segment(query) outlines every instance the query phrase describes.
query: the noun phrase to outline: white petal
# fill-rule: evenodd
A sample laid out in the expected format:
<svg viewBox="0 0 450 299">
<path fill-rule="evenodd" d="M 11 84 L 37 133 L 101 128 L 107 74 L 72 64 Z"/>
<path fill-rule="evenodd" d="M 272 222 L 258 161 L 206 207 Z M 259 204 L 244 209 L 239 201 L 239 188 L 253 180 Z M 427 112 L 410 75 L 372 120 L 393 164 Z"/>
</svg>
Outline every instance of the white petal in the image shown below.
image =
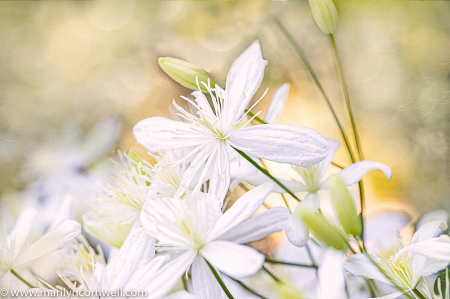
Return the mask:
<svg viewBox="0 0 450 299">
<path fill-rule="evenodd" d="M 10 234 L 10 238 L 14 239 L 14 248 L 10 248 L 14 254 L 14 259 L 20 253 L 24 244 L 28 237 L 31 227 L 33 221 L 37 213 L 36 209 L 31 208 L 27 208 L 19 217 L 16 222 L 13 229 Z"/>
<path fill-rule="evenodd" d="M 348 186 L 352 185 L 360 181 L 364 176 L 369 171 L 378 169 L 383 171 L 387 178 L 387 179 L 391 179 L 392 176 L 392 172 L 391 168 L 382 163 L 370 161 L 360 161 L 352 164 L 342 170 L 338 173 L 340 177 L 344 180 L 347 185 Z M 327 186 L 328 180 L 324 184 L 324 186 Z"/>
<path fill-rule="evenodd" d="M 414 274 L 418 276 L 427 276 L 435 273 L 445 268 L 450 261 L 450 238 L 446 237 L 441 237 L 439 238 L 435 238 L 429 239 L 413 244 L 402 249 L 397 253 L 395 257 L 398 258 L 409 251 L 413 253 L 413 266 Z"/>
<path fill-rule="evenodd" d="M 290 215 L 288 208 L 277 207 L 273 207 L 261 214 L 254 216 L 231 229 L 220 237 L 221 240 L 230 241 L 243 244 L 262 239 L 275 232 L 279 232 L 285 228 L 287 219 Z"/>
<path fill-rule="evenodd" d="M 143 228 L 138 228 L 130 233 L 120 249 L 114 260 L 109 260 L 107 267 L 108 280 L 112 282 L 114 279 L 114 284 L 109 285 L 111 289 L 123 288 L 133 275 L 137 273 L 149 263 L 151 262 L 155 255 L 155 239 L 145 232 Z"/>
<path fill-rule="evenodd" d="M 253 96 L 259 87 L 263 78 L 265 65 L 268 63 L 263 59 L 260 46 L 259 41 L 254 41 L 233 63 L 227 75 L 226 90 L 227 97 L 225 103 L 230 103 L 225 106 L 228 111 L 222 111 L 228 114 L 236 110 L 236 116 L 240 117 L 244 111 Z"/>
<path fill-rule="evenodd" d="M 145 289 L 147 285 L 151 284 L 155 274 L 166 262 L 170 260 L 170 256 L 166 255 L 159 255 L 152 259 L 150 263 L 147 264 L 144 268 L 140 268 L 139 271 L 134 274 L 131 278 L 129 282 L 124 288 L 131 290 L 138 290 Z"/>
<path fill-rule="evenodd" d="M 288 219 L 286 223 L 285 233 L 290 243 L 298 247 L 301 247 L 305 245 L 309 240 L 309 229 L 307 225 L 297 216 L 296 216 L 294 211 L 294 214 L 291 214 Z"/>
<path fill-rule="evenodd" d="M 186 272 L 194 260 L 197 254 L 192 251 L 187 251 L 175 257 L 162 267 L 154 276 L 146 288 L 149 297 L 146 298 L 151 299 L 156 299 L 161 297 L 167 294 L 174 286 L 180 279 L 184 272 Z"/>
<path fill-rule="evenodd" d="M 235 185 L 243 181 L 244 181 L 254 186 L 258 186 L 264 183 L 270 182 L 274 182 L 270 178 L 263 174 L 253 174 L 244 177 L 240 179 L 237 179 L 233 181 L 233 185 Z M 299 182 L 295 181 L 290 181 L 278 178 L 277 178 L 281 183 L 294 193 L 297 192 L 305 191 L 307 187 L 303 184 Z M 276 184 L 272 192 L 281 193 L 286 193 L 286 191 L 277 184 Z"/>
<path fill-rule="evenodd" d="M 64 197 L 64 198 L 60 208 L 55 216 L 55 218 L 50 226 L 47 231 L 49 232 L 53 230 L 66 220 L 69 219 L 71 211 L 74 209 L 73 204 L 73 199 L 72 195 L 68 194 Z"/>
<path fill-rule="evenodd" d="M 18 256 L 14 263 L 14 267 L 21 265 L 36 259 L 52 251 L 58 250 L 62 248 L 70 241 L 81 233 L 81 226 L 78 222 L 71 220 L 66 220 L 62 224 L 52 231 L 46 234 L 40 238 L 32 245 L 28 249 Z"/>
<path fill-rule="evenodd" d="M 375 279 L 386 283 L 391 284 L 382 273 L 379 272 L 377 267 L 374 265 L 366 254 L 358 254 L 353 255 L 346 259 L 344 264 L 344 268 L 348 271 L 354 275 L 371 279 Z"/>
<path fill-rule="evenodd" d="M 363 298 L 366 299 L 394 299 L 399 297 L 406 293 L 407 292 L 395 292 L 384 296 L 373 298 Z"/>
<path fill-rule="evenodd" d="M 271 124 L 259 125 L 243 128 L 236 131 L 229 137 L 230 144 L 235 147 L 253 156 L 281 163 L 286 163 L 304 167 L 310 167 L 324 159 L 328 153 L 329 145 L 321 135 L 313 129 L 293 126 L 289 125 Z"/>
<path fill-rule="evenodd" d="M 228 190 L 230 183 L 230 164 L 227 150 L 223 145 L 222 148 L 218 150 L 218 155 L 216 161 L 219 162 L 220 168 L 217 164 L 212 166 L 214 171 L 212 173 L 209 184 L 209 192 L 218 196 L 219 198 L 224 199 Z"/>
<path fill-rule="evenodd" d="M 274 93 L 270 104 L 264 116 L 264 121 L 270 124 L 271 123 L 276 123 L 281 113 L 284 108 L 286 100 L 287 100 L 289 89 L 289 85 L 288 83 L 284 83 L 279 87 L 277 89 Z"/>
<path fill-rule="evenodd" d="M 243 245 L 241 245 L 226 241 L 215 241 L 208 244 L 203 248 L 201 249 L 200 254 L 217 269 L 229 276 L 236 278 L 243 278 L 255 274 L 262 266 L 265 260 L 265 256 L 253 248 Z"/>
<path fill-rule="evenodd" d="M 449 214 L 447 211 L 443 210 L 433 210 L 429 212 L 428 212 L 421 216 L 416 226 L 416 230 L 417 229 L 421 227 L 425 224 L 429 222 L 438 220 L 442 220 L 447 222 L 449 219 Z"/>
<path fill-rule="evenodd" d="M 321 181 L 328 170 L 329 167 L 332 163 L 337 151 L 340 147 L 341 145 L 339 141 L 329 138 L 325 138 L 325 139 L 328 143 L 330 147 L 328 154 L 325 159 L 320 162 L 318 166 L 319 172 L 318 176 L 319 176 L 320 181 Z"/>
<path fill-rule="evenodd" d="M 208 233 L 207 241 L 213 240 L 219 237 L 234 227 L 251 217 L 262 204 L 266 198 L 271 192 L 273 188 L 273 183 L 266 183 L 249 191 L 242 196 L 219 218 L 211 229 Z"/>
<path fill-rule="evenodd" d="M 342 299 L 347 298 L 345 291 L 345 279 L 343 266 L 344 258 L 343 253 L 332 249 L 327 249 L 322 257 L 322 261 L 321 265 L 318 270 L 318 274 L 320 285 L 320 294 L 319 299 L 327 299 L 331 298 L 336 299 Z"/>
<path fill-rule="evenodd" d="M 214 275 L 202 256 L 197 256 L 192 266 L 191 274 L 192 276 L 193 293 L 199 298 L 206 299 L 227 299 L 226 295 L 222 289 Z"/>
<path fill-rule="evenodd" d="M 173 134 L 176 130 L 189 130 L 189 124 L 178 121 L 172 120 L 162 117 L 152 117 L 139 121 L 133 128 L 133 135 L 137 142 L 151 152 L 157 153 L 159 149 L 165 149 L 177 146 L 181 147 L 188 144 L 179 139 L 173 139 L 177 135 Z"/>
<path fill-rule="evenodd" d="M 258 169 L 254 166 L 248 161 L 241 157 L 239 159 L 233 158 L 235 159 L 230 159 L 230 176 L 232 179 L 245 177 L 249 175 L 253 175 L 258 173 Z M 252 159 L 256 162 L 256 163 L 261 164 L 260 160 L 255 158 Z M 228 156 L 233 157 L 232 155 L 230 156 L 230 152 Z"/>
<path fill-rule="evenodd" d="M 446 221 L 440 220 L 435 220 L 437 221 L 433 221 L 426 223 L 419 228 L 414 234 L 411 244 L 413 244 L 424 241 L 431 238 L 435 237 L 439 235 L 445 230 L 447 229 L 447 225 Z"/>
</svg>

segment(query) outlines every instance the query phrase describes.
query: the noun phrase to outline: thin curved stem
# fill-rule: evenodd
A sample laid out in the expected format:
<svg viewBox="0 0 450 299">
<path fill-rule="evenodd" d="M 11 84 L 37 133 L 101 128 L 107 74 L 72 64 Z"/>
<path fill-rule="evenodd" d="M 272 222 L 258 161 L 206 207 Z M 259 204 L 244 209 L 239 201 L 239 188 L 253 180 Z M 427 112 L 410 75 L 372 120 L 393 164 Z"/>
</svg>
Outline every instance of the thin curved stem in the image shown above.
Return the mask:
<svg viewBox="0 0 450 299">
<path fill-rule="evenodd" d="M 347 149 L 352 162 L 353 163 L 357 161 L 352 149 L 348 138 L 344 128 L 335 111 L 328 96 L 325 91 L 318 78 L 311 66 L 300 50 L 296 45 L 293 39 L 287 31 L 276 18 L 272 16 L 271 19 L 272 22 L 275 26 L 282 34 L 286 39 L 302 62 L 312 79 L 322 95 L 336 123 L 341 134 L 341 136 Z"/>
<path fill-rule="evenodd" d="M 263 168 L 259 165 L 245 153 L 235 148 L 232 148 L 235 150 L 243 157 L 253 165 L 259 170 L 262 172 L 277 184 L 289 194 L 298 201 L 300 202 L 300 199 L 289 189 L 277 179 L 270 174 L 267 170 Z"/>
<path fill-rule="evenodd" d="M 243 283 L 242 282 L 227 275 L 227 277 L 228 277 L 232 280 L 237 283 L 243 288 L 249 292 L 263 299 L 267 299 L 267 298 L 261 295 Z"/>
<path fill-rule="evenodd" d="M 269 124 L 266 122 L 262 119 L 256 116 L 255 118 L 255 114 L 250 111 L 246 109 L 245 108 L 245 113 L 247 113 L 250 117 L 254 117 L 254 121 L 255 120 L 261 124 Z"/>
<path fill-rule="evenodd" d="M 273 264 L 277 264 L 293 266 L 300 267 L 309 268 L 313 268 L 317 269 L 318 268 L 317 265 L 309 265 L 296 263 L 286 262 L 275 260 L 270 259 L 266 258 L 265 261 L 265 262 Z"/>
<path fill-rule="evenodd" d="M 15 276 L 21 281 L 29 287 L 31 288 L 35 288 L 36 287 L 31 284 L 16 272 L 15 270 L 11 269 L 10 268 L 10 272 Z"/>
<path fill-rule="evenodd" d="M 213 266 L 205 259 L 206 262 L 221 287 L 229 299 L 234 299 L 234 298 L 230 292 L 227 288 L 225 284 L 222 280 L 217 272 Z"/>
<path fill-rule="evenodd" d="M 282 281 L 269 270 L 264 266 L 262 266 L 262 269 L 277 282 L 281 282 Z"/>
</svg>

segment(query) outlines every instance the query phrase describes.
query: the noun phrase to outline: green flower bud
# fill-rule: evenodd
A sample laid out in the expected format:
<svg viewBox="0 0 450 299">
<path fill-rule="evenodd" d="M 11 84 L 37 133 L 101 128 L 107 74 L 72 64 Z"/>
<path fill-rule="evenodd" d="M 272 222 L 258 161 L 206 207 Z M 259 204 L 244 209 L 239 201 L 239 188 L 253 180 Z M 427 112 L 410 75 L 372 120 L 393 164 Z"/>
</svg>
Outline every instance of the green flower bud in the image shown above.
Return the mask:
<svg viewBox="0 0 450 299">
<path fill-rule="evenodd" d="M 313 212 L 307 209 L 298 209 L 296 214 L 310 229 L 313 234 L 321 241 L 328 246 L 334 248 L 338 250 L 343 250 L 345 247 L 344 237 L 341 234 L 338 229 L 331 224 L 321 215 Z"/>
<path fill-rule="evenodd" d="M 183 60 L 171 57 L 160 57 L 158 60 L 159 65 L 164 72 L 174 80 L 183 86 L 192 90 L 198 90 L 197 81 L 197 77 L 202 92 L 208 93 L 207 89 L 200 83 L 205 81 L 205 84 L 208 84 L 208 78 L 210 83 L 211 88 L 214 88 L 215 83 L 210 76 L 208 72 L 203 69 Z"/>
<path fill-rule="evenodd" d="M 317 25 L 323 33 L 328 34 L 333 34 L 336 30 L 338 18 L 338 13 L 335 5 L 333 0 L 309 0 L 309 2 L 312 12 L 314 18 Z"/>
<path fill-rule="evenodd" d="M 330 177 L 329 183 L 333 206 L 337 217 L 342 227 L 346 233 L 350 235 L 357 236 L 361 234 L 361 226 L 356 210 L 355 204 L 353 199 L 345 183 L 339 176 L 335 174 Z"/>
<path fill-rule="evenodd" d="M 133 151 L 129 150 L 127 152 L 127 156 L 132 160 L 137 163 L 141 162 L 142 160 L 138 155 L 138 154 Z"/>
</svg>

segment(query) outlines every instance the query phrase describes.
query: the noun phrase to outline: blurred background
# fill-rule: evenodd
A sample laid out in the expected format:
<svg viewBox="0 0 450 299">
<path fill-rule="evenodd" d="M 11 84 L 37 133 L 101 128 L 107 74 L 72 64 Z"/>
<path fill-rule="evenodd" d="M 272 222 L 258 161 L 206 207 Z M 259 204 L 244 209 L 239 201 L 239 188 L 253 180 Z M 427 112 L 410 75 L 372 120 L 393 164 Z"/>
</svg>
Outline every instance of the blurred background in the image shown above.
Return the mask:
<svg viewBox="0 0 450 299">
<path fill-rule="evenodd" d="M 315 25 L 307 1 L 233 2 L 185 1 L 101 2 L 0 2 L 0 205 L 16 211 L 25 203 L 44 202 L 50 197 L 60 200 L 68 189 L 83 201 L 92 197 L 104 172 L 110 167 L 108 158 L 120 151 L 131 149 L 145 156 L 145 150 L 136 144 L 131 133 L 132 126 L 141 119 L 157 115 L 170 116 L 171 101 L 191 92 L 167 77 L 158 67 L 157 57 L 172 56 L 187 60 L 209 71 L 219 85 L 224 86 L 226 74 L 233 60 L 255 39 L 260 39 L 265 59 L 269 61 L 263 83 L 255 99 L 269 86 L 269 92 L 253 111 L 265 111 L 276 88 L 284 82 L 290 82 L 291 88 L 286 107 L 278 122 L 314 128 L 325 136 L 339 139 L 339 133 L 323 99 L 291 47 L 269 19 L 275 15 L 292 35 L 318 75 L 347 128 L 351 132 L 335 70 L 329 39 Z M 385 207 L 394 207 L 421 213 L 438 207 L 449 208 L 450 186 L 450 139 L 450 2 L 433 1 L 377 2 L 342 2 L 337 2 L 340 19 L 335 37 L 361 137 L 365 158 L 387 164 L 394 170 L 393 180 L 387 181 L 380 171 L 370 173 L 365 180 L 369 192 L 368 207 L 373 210 Z M 342 147 L 335 161 L 345 166 L 351 162 Z"/>
</svg>

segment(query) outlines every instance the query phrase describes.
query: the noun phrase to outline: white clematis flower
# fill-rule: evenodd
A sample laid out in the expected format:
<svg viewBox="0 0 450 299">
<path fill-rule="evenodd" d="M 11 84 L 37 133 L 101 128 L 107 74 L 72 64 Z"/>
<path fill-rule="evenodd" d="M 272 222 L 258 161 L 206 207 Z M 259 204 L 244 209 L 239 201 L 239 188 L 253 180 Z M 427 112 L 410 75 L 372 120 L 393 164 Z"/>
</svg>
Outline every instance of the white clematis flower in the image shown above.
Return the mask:
<svg viewBox="0 0 450 299">
<path fill-rule="evenodd" d="M 134 153 L 124 154 L 120 154 L 120 161 L 114 162 L 115 170 L 109 182 L 105 187 L 104 192 L 99 194 L 94 204 L 90 206 L 91 210 L 83 215 L 84 226 L 87 232 L 98 239 L 106 243 L 115 247 L 120 247 L 131 229 L 139 227 L 139 219 L 141 211 L 146 199 L 153 198 L 173 197 L 180 186 L 181 179 L 184 173 L 189 166 L 184 163 L 171 166 L 173 162 L 178 160 L 186 155 L 185 150 L 167 152 L 154 157 L 157 163 L 153 166 L 138 157 Z"/>
<path fill-rule="evenodd" d="M 434 238 L 448 227 L 445 221 L 434 221 L 425 224 L 414 234 L 411 245 L 405 247 L 401 241 L 399 241 L 399 246 L 395 245 L 395 254 L 386 260 L 380 256 L 376 257 L 372 255 L 371 259 L 367 254 L 356 254 L 348 258 L 345 262 L 344 268 L 356 276 L 359 276 L 371 279 L 375 279 L 388 284 L 393 285 L 402 290 L 379 298 L 398 298 L 404 294 L 415 290 L 421 278 L 435 273 L 444 268 L 448 265 L 449 260 L 445 261 L 439 260 L 438 255 L 430 251 L 431 247 L 427 248 L 430 253 L 431 260 L 417 252 L 425 252 L 415 249 L 420 248 L 424 248 L 423 244 L 430 240 L 438 240 L 443 238 Z M 431 244 L 439 248 L 439 242 Z M 408 251 L 412 251 L 412 255 L 408 255 Z M 447 240 L 447 248 L 450 240 Z M 376 265 L 370 260 L 376 261 Z M 437 250 L 442 250 L 442 247 Z"/>
<path fill-rule="evenodd" d="M 142 120 L 134 126 L 133 131 L 136 141 L 152 152 L 160 150 L 168 150 L 184 147 L 193 148 L 188 157 L 192 157 L 191 167 L 184 175 L 180 191 L 181 195 L 196 175 L 200 173 L 198 182 L 194 191 L 200 190 L 202 184 L 205 179 L 209 179 L 210 192 L 217 194 L 219 198 L 224 198 L 230 182 L 230 160 L 233 155 L 238 158 L 237 149 L 255 157 L 299 166 L 308 167 L 317 163 L 325 157 L 328 151 L 328 145 L 320 134 L 313 129 L 297 127 L 289 125 L 278 125 L 274 124 L 250 126 L 240 125 L 241 120 L 247 115 L 244 111 L 261 83 L 267 62 L 263 59 L 259 42 L 255 41 L 251 46 L 240 55 L 232 65 L 227 77 L 226 90 L 221 89 L 216 83 L 214 91 L 208 87 L 213 105 L 211 108 L 205 95 L 200 91 L 193 92 L 194 101 L 184 98 L 194 106 L 197 112 L 192 114 L 182 108 L 174 102 L 175 107 L 186 122 L 171 120 L 161 117 L 153 117 Z"/>
<path fill-rule="evenodd" d="M 252 248 L 241 244 L 261 239 L 274 232 L 282 230 L 289 212 L 286 208 L 273 208 L 257 216 L 250 218 L 262 204 L 273 188 L 273 184 L 269 183 L 253 189 L 238 199 L 225 213 L 220 212 L 222 200 L 210 194 L 191 194 L 181 200 L 177 198 L 171 198 L 152 200 L 147 201 L 141 215 L 141 223 L 148 233 L 158 239 L 157 248 L 158 252 L 170 254 L 173 258 L 162 267 L 147 289 L 151 298 L 157 298 L 167 293 L 187 270 L 192 266 L 191 274 L 194 294 L 202 298 L 223 298 L 224 294 L 208 266 L 206 260 L 217 270 L 233 278 L 242 278 L 256 273 L 261 267 L 265 259 L 264 255 Z"/>
<path fill-rule="evenodd" d="M 81 233 L 81 226 L 78 222 L 71 220 L 67 220 L 45 234 L 37 240 L 31 246 L 27 246 L 27 242 L 37 211 L 30 207 L 21 214 L 13 226 L 11 219 L 6 219 L 1 223 L 0 234 L 0 286 L 10 286 L 12 278 L 11 270 L 16 270 L 16 268 L 29 263 L 53 251 L 61 249 L 71 240 Z"/>
<path fill-rule="evenodd" d="M 317 164 L 309 168 L 294 166 L 293 168 L 302 178 L 304 182 L 279 179 L 287 188 L 294 192 L 306 192 L 306 195 L 301 205 L 297 205 L 297 209 L 305 208 L 317 210 L 320 204 L 318 191 L 329 189 L 329 178 L 325 177 L 338 149 L 340 148 L 340 143 L 335 139 L 325 138 L 330 147 L 327 157 Z M 350 165 L 337 173 L 343 179 L 347 186 L 353 185 L 361 180 L 367 172 L 377 169 L 381 169 L 389 180 L 392 176 L 392 170 L 387 166 L 381 163 L 370 161 L 360 161 Z M 309 239 L 309 229 L 299 218 L 294 216 L 296 213 L 294 212 L 288 221 L 286 229 L 286 234 L 291 243 L 297 246 L 303 246 Z M 259 185 L 270 180 L 267 176 L 260 174 L 246 177 L 241 180 L 255 186 Z M 284 193 L 287 191 L 276 185 L 273 192 Z"/>
</svg>

